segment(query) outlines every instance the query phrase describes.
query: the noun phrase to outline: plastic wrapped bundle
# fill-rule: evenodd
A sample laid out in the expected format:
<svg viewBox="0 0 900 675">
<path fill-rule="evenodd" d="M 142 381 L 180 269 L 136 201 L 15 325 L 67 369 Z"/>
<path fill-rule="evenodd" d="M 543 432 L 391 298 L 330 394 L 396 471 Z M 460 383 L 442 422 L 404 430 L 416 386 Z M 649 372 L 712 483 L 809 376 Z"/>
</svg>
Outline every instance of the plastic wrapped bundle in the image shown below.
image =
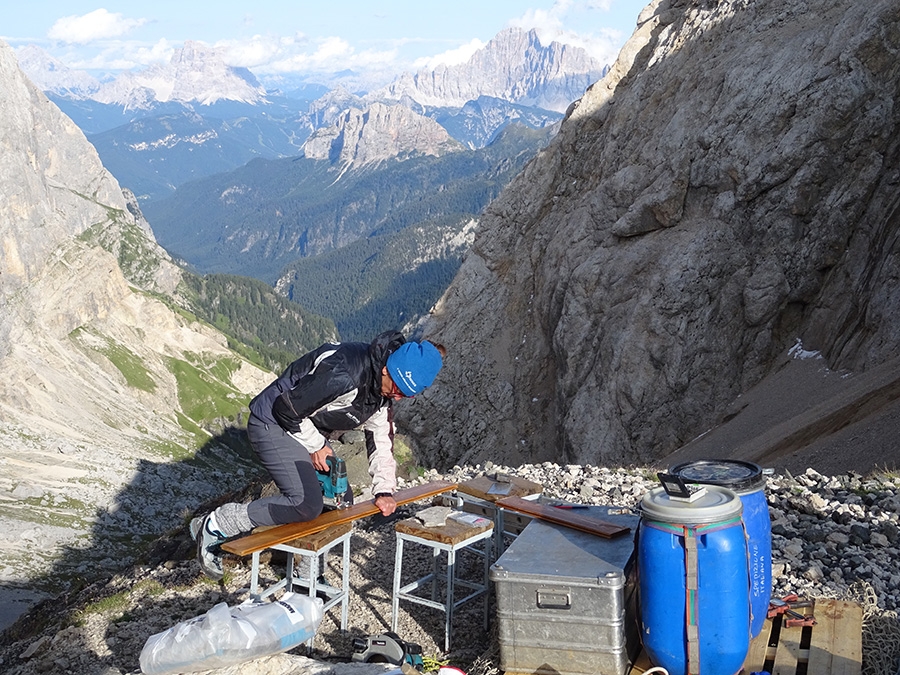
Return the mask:
<svg viewBox="0 0 900 675">
<path fill-rule="evenodd" d="M 180 623 L 148 638 L 140 655 L 141 672 L 147 675 L 162 675 L 197 672 L 223 667 L 291 649 L 314 636 L 323 616 L 321 599 L 286 592 L 280 600 L 272 602 L 247 602 L 230 609 L 226 603 L 217 604 L 204 615 Z"/>
</svg>

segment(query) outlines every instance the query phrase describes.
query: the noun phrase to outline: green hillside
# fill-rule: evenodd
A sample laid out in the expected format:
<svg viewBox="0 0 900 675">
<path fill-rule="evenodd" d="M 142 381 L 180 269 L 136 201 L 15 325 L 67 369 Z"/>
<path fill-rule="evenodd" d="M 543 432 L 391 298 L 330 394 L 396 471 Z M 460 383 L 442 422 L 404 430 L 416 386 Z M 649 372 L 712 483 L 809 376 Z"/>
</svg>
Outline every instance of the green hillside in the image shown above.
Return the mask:
<svg viewBox="0 0 900 675">
<path fill-rule="evenodd" d="M 418 224 L 450 217 L 477 216 L 548 139 L 552 131 L 529 129 L 516 123 L 508 127 L 491 145 L 479 150 L 460 151 L 440 157 L 418 157 L 386 161 L 376 166 L 341 172 L 338 167 L 304 158 L 255 160 L 238 170 L 193 181 L 181 186 L 171 197 L 141 205 L 159 242 L 174 255 L 183 259 L 203 273 L 224 273 L 250 276 L 273 284 L 284 268 L 299 258 L 323 254 L 365 238 L 390 234 Z"/>
<path fill-rule="evenodd" d="M 259 280 L 229 275 L 214 274 L 203 276 L 185 273 L 180 291 L 195 315 L 218 328 L 227 337 L 230 348 L 256 363 L 277 372 L 299 356 L 327 341 L 338 337 L 333 321 L 309 312 L 275 292 L 272 288 Z"/>
<path fill-rule="evenodd" d="M 325 254 L 300 259 L 287 268 L 279 284 L 279 290 L 313 312 L 332 317 L 343 339 L 365 341 L 383 330 L 401 326 L 427 313 L 449 284 L 458 269 L 467 246 L 461 234 L 466 227 L 475 224 L 470 216 L 452 215 L 422 223 L 398 232 L 380 233 Z"/>
<path fill-rule="evenodd" d="M 296 155 L 309 132 L 293 119 L 294 135 L 288 135 L 288 122 L 259 117 L 222 120 L 185 111 L 180 113 L 139 119 L 119 127 L 89 136 L 104 164 L 122 185 L 131 189 L 143 203 L 171 195 L 176 187 L 190 180 L 231 170 L 259 157 L 273 158 Z M 157 139 L 170 139 L 166 143 Z"/>
</svg>

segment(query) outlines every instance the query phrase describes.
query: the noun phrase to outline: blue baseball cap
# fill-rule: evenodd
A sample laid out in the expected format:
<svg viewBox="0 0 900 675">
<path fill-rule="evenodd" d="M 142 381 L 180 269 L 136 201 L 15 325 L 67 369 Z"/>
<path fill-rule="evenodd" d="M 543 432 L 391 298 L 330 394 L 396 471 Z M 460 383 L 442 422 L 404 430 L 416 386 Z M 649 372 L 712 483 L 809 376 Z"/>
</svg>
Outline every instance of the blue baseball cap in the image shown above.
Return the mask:
<svg viewBox="0 0 900 675">
<path fill-rule="evenodd" d="M 404 343 L 388 357 L 386 365 L 390 376 L 404 396 L 412 397 L 431 385 L 442 366 L 442 358 L 440 353 L 434 345 L 426 340 L 420 343 L 412 342 Z"/>
</svg>

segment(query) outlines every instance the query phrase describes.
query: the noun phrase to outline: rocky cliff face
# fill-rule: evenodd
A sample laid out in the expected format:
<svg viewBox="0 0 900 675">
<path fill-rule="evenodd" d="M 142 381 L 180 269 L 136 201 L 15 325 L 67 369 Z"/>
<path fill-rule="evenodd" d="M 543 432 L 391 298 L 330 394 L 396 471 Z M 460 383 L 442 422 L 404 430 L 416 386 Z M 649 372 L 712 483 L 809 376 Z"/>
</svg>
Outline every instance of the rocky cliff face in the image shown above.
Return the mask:
<svg viewBox="0 0 900 675">
<path fill-rule="evenodd" d="M 11 604 L 6 592 L 23 580 L 25 570 L 40 573 L 63 545 L 77 544 L 102 521 L 120 542 L 178 523 L 180 511 L 222 487 L 193 482 L 189 467 L 165 465 L 182 448 L 193 448 L 211 439 L 209 433 L 193 425 L 200 422 L 197 409 L 219 395 L 238 410 L 242 400 L 268 382 L 270 375 L 244 362 L 227 349 L 224 335 L 186 319 L 155 298 L 173 293 L 181 273 L 152 238 L 131 196 L 127 199 L 82 133 L 24 77 L 9 46 L 0 43 L 0 364 L 0 498 L 4 505 L 0 525 L 13 545 L 0 552 L 1 624 Z M 68 555 L 69 573 L 85 573 L 93 565 Z M 142 482 L 144 495 L 122 500 L 122 487 Z M 128 548 L 111 554 L 108 543 L 96 541 L 98 557 L 127 555 Z M 215 470 L 197 472 L 215 481 Z"/>
<path fill-rule="evenodd" d="M 726 406 L 769 372 L 778 357 L 799 339 L 806 349 L 819 350 L 832 368 L 871 370 L 894 354 L 900 331 L 900 294 L 897 289 L 900 189 L 900 6 L 890 0 L 861 3 L 844 0 L 814 6 L 805 0 L 656 0 L 646 9 L 613 69 L 571 108 L 557 138 L 487 210 L 472 249 L 455 281 L 436 308 L 426 332 L 450 347 L 450 354 L 435 386 L 403 413 L 419 441 L 423 459 L 439 466 L 485 458 L 621 463 L 651 461 L 677 448 L 713 425 Z"/>
<path fill-rule="evenodd" d="M 589 85 L 602 75 L 604 65 L 591 58 L 583 49 L 555 42 L 546 46 L 542 45 L 535 31 L 510 28 L 500 33 L 466 63 L 421 70 L 416 73 L 406 73 L 382 91 L 374 92 L 372 97 L 398 100 L 407 97 L 425 106 L 460 106 L 481 96 L 489 96 L 550 110 L 564 111 L 571 102 L 579 97 Z"/>
<path fill-rule="evenodd" d="M 304 154 L 308 159 L 327 160 L 342 166 L 359 166 L 376 163 L 395 157 L 401 158 L 412 155 L 425 155 L 438 156 L 446 152 L 463 149 L 462 145 L 450 137 L 446 130 L 435 121 L 420 115 L 401 105 L 386 105 L 376 102 L 364 110 L 353 108 L 345 110 L 332 125 L 315 131 L 303 146 Z"/>
</svg>

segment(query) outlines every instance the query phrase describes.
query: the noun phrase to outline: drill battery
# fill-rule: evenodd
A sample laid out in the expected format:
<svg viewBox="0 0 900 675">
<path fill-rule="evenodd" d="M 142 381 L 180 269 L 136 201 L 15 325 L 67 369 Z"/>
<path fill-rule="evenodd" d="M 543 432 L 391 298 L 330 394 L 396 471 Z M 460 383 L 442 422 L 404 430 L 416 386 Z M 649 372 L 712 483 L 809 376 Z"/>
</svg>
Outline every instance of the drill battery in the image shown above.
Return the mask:
<svg viewBox="0 0 900 675">
<path fill-rule="evenodd" d="M 382 634 L 372 635 L 365 638 L 354 638 L 352 644 L 354 652 L 351 657 L 351 661 L 355 662 L 376 663 L 390 663 L 396 665 L 406 663 L 419 671 L 423 671 L 424 666 L 421 646 L 401 639 L 396 633 L 387 632 Z"/>
</svg>

